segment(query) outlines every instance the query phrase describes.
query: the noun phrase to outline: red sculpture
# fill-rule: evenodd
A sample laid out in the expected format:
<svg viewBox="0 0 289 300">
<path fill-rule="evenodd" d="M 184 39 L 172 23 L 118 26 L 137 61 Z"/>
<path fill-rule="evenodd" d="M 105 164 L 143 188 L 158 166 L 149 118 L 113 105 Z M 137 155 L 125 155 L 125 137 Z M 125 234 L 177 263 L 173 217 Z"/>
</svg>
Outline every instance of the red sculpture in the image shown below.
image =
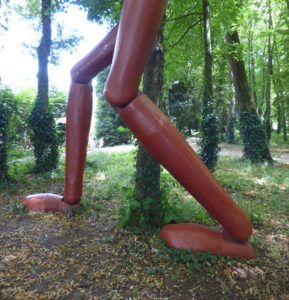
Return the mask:
<svg viewBox="0 0 289 300">
<path fill-rule="evenodd" d="M 205 208 L 224 228 L 221 233 L 199 225 L 187 224 L 166 225 L 161 229 L 160 237 L 165 240 L 168 246 L 180 249 L 190 249 L 194 251 L 210 251 L 215 254 L 220 254 L 234 257 L 253 258 L 254 254 L 253 248 L 247 240 L 252 232 L 250 220 L 233 201 L 169 120 L 150 100 L 147 96 L 139 92 L 138 88 L 144 68 L 153 46 L 166 6 L 166 0 L 125 0 L 123 7 L 119 25 L 112 29 L 104 39 L 85 57 L 74 66 L 71 72 L 72 82 L 70 90 L 67 111 L 66 156 L 66 173 L 64 197 L 51 194 L 40 194 L 29 196 L 22 201 L 29 209 L 44 211 L 65 211 L 78 208 L 82 194 L 83 176 L 86 156 L 86 152 L 92 109 L 92 90 L 90 82 L 99 72 L 112 63 L 111 70 L 104 91 L 104 96 L 139 140 L 150 152 Z"/>
</svg>

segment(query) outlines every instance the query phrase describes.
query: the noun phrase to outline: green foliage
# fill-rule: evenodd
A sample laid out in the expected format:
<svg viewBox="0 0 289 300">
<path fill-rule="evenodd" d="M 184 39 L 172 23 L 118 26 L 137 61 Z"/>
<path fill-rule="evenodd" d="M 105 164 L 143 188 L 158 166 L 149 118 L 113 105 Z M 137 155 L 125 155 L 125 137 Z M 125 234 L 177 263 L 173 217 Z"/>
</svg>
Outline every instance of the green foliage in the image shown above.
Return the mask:
<svg viewBox="0 0 289 300">
<path fill-rule="evenodd" d="M 118 115 L 114 110 L 107 102 L 102 95 L 105 82 L 108 75 L 109 69 L 106 69 L 97 76 L 98 82 L 96 88 L 97 99 L 96 126 L 96 136 L 97 140 L 103 140 L 103 146 L 113 146 L 123 144 L 127 144 L 132 136 L 123 130 L 118 130 L 119 127 L 126 127 Z"/>
<path fill-rule="evenodd" d="M 13 119 L 9 124 L 9 129 L 14 149 L 17 148 L 28 150 L 31 146 L 31 142 L 30 138 L 31 134 L 31 129 L 29 125 L 29 119 L 37 93 L 35 88 L 28 87 L 15 94 L 16 102 L 17 100 L 16 107 L 16 111 L 14 114 Z"/>
<path fill-rule="evenodd" d="M 75 48 L 79 43 L 82 39 L 75 30 L 70 30 L 70 28 L 65 28 L 65 24 L 57 22 L 58 18 L 53 18 L 53 22 L 52 27 L 53 27 L 52 36 L 51 46 L 49 50 L 49 63 L 56 65 L 59 63 L 59 58 L 61 50 L 64 50 L 72 53 Z M 39 30 L 41 15 L 41 7 L 42 3 L 41 0 L 28 0 L 22 3 L 20 2 L 15 5 L 15 10 L 24 18 L 29 20 L 33 20 L 34 29 L 37 31 Z M 69 5 L 70 0 L 51 0 L 51 6 L 47 12 L 53 16 L 60 12 L 66 12 Z M 29 49 L 33 57 L 37 57 L 37 52 L 36 50 L 37 46 L 33 45 L 25 44 L 25 47 Z"/>
<path fill-rule="evenodd" d="M 9 139 L 8 132 L 8 126 L 11 116 L 15 110 L 15 99 L 14 95 L 10 89 L 6 88 L 0 90 L 0 183 L 6 182 L 8 173 L 7 156 L 8 143 Z"/>
<path fill-rule="evenodd" d="M 272 133 L 270 143 L 272 145 L 276 145 L 274 146 L 280 145 L 287 146 L 289 144 L 288 141 L 284 141 L 283 137 L 282 135 L 277 133 L 277 132 L 273 130 Z"/>
<path fill-rule="evenodd" d="M 116 154 L 114 153 L 109 154 L 99 151 L 88 155 L 87 162 L 86 173 L 92 173 L 94 180 L 88 185 L 86 189 L 88 198 L 94 201 L 113 200 L 117 200 L 123 197 L 123 195 L 128 186 L 132 186 L 134 179 L 133 162 L 134 158 L 133 154 L 129 152 L 127 153 Z"/>
<path fill-rule="evenodd" d="M 4 105 L 1 99 L 0 101 L 0 183 L 2 183 L 6 180 L 7 174 L 7 149 L 6 151 L 7 145 L 6 136 L 7 118 L 4 109 Z"/>
<path fill-rule="evenodd" d="M 169 264 L 187 264 L 188 269 L 195 270 L 199 270 L 207 268 L 212 266 L 220 261 L 229 262 L 233 262 L 238 260 L 228 257 L 224 257 L 220 255 L 212 255 L 209 251 L 203 252 L 193 252 L 190 250 L 178 250 L 171 248 L 167 248 L 163 242 L 161 250 L 160 248 L 157 253 L 159 257 L 167 257 Z M 172 278 L 174 279 L 176 275 Z"/>
<path fill-rule="evenodd" d="M 253 225 L 259 227 L 268 222 L 270 222 L 271 217 L 278 215 L 281 219 L 283 215 L 288 215 L 289 209 L 288 194 L 286 194 L 289 188 L 289 168 L 284 164 L 269 165 L 257 164 L 251 164 L 250 161 L 243 159 L 237 159 L 233 157 L 223 157 L 218 161 L 218 165 L 215 174 L 218 180 L 229 192 L 237 203 L 246 213 L 251 219 Z"/>
<path fill-rule="evenodd" d="M 128 188 L 125 192 L 123 200 L 121 201 L 121 205 L 119 210 L 120 218 L 119 223 L 121 227 L 127 227 L 134 228 L 147 227 L 145 228 L 152 227 L 157 225 L 162 227 L 162 217 L 159 212 L 162 212 L 161 201 L 156 201 L 152 198 L 146 198 L 141 201 L 136 200 L 137 198 L 134 189 Z M 150 223 L 153 219 L 154 223 Z"/>
<path fill-rule="evenodd" d="M 30 125 L 33 132 L 32 136 L 32 140 L 34 148 L 34 154 L 36 159 L 35 172 L 40 173 L 50 171 L 57 167 L 59 156 L 59 142 L 57 136 L 54 119 L 51 112 L 44 112 L 40 110 L 38 105 L 36 104 L 31 114 L 30 119 Z"/>
<path fill-rule="evenodd" d="M 135 190 L 131 187 L 124 190 L 124 194 L 120 203 L 120 207 L 119 211 L 120 217 L 120 226 L 133 228 L 138 227 L 160 227 L 165 224 L 176 223 L 188 223 L 192 222 L 210 225 L 212 225 L 212 219 L 204 208 L 188 194 L 172 176 L 164 170 L 161 174 L 161 195 L 160 200 L 156 201 L 152 198 L 146 198 L 141 202 L 136 200 Z M 157 222 L 152 222 L 156 219 L 152 217 L 152 209 L 157 216 Z"/>
<path fill-rule="evenodd" d="M 27 213 L 28 211 L 24 204 L 23 204 L 19 202 L 13 201 L 10 205 L 8 209 L 9 212 L 15 215 L 23 215 Z"/>
<path fill-rule="evenodd" d="M 169 114 L 170 118 L 182 134 L 186 135 L 190 135 L 192 127 L 193 113 L 197 114 L 193 110 L 193 102 L 197 100 L 192 98 L 193 95 L 189 89 L 185 86 L 183 82 L 175 82 L 172 87 L 169 91 L 169 98 L 168 96 L 169 104 Z"/>
<path fill-rule="evenodd" d="M 76 1 L 70 1 L 74 4 L 78 5 L 87 11 L 89 20 L 98 22 L 99 23 L 109 22 L 112 25 L 116 23 L 118 21 L 123 1 L 124 0 L 105 0 L 107 1 L 99 0 L 78 0 Z"/>
<path fill-rule="evenodd" d="M 52 86 L 49 90 L 49 111 L 51 112 L 53 117 L 56 122 L 56 131 L 58 143 L 59 145 L 63 145 L 65 141 L 66 125 L 63 121 L 63 120 L 66 115 L 66 108 L 67 104 L 66 101 L 67 97 L 65 92 L 61 91 L 56 87 Z"/>
<path fill-rule="evenodd" d="M 240 134 L 242 138 L 243 142 L 243 147 L 244 157 L 254 163 L 273 162 L 269 151 L 268 144 L 265 131 L 263 126 L 259 117 L 256 113 L 242 112 L 239 116 L 240 130 Z"/>
</svg>

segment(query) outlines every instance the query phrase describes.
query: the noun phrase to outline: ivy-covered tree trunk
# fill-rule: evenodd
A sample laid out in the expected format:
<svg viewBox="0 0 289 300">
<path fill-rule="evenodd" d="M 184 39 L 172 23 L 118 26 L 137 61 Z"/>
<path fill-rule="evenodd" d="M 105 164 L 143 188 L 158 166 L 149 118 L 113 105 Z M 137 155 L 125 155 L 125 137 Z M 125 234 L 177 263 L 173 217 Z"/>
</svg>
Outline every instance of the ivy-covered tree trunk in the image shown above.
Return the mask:
<svg viewBox="0 0 289 300">
<path fill-rule="evenodd" d="M 271 79 L 273 72 L 273 50 L 271 38 L 271 32 L 273 28 L 272 14 L 271 7 L 271 0 L 269 0 L 268 3 L 269 14 L 268 17 L 269 18 L 268 23 L 268 30 L 269 28 L 267 49 L 268 53 L 267 68 L 266 93 L 265 94 L 265 105 L 264 122 L 268 140 L 270 140 L 271 136 L 272 127 L 271 120 Z"/>
<path fill-rule="evenodd" d="M 5 182 L 7 178 L 7 160 L 6 141 L 7 119 L 6 116 L 4 106 L 2 99 L 0 99 L 0 184 Z"/>
<path fill-rule="evenodd" d="M 51 18 L 52 0 L 41 0 L 41 15 L 42 35 L 40 43 L 37 49 L 38 63 L 38 90 L 35 105 L 30 117 L 30 123 L 33 132 L 32 139 L 36 161 L 35 172 L 45 172 L 51 170 L 57 166 L 59 156 L 58 149 L 58 144 L 54 119 L 52 115 L 48 110 L 48 91 L 49 87 L 48 82 L 48 61 L 51 49 Z"/>
<path fill-rule="evenodd" d="M 203 8 L 204 36 L 205 59 L 204 80 L 205 85 L 204 88 L 204 94 L 202 112 L 201 129 L 202 133 L 201 146 L 201 157 L 202 159 L 209 169 L 213 170 L 216 164 L 217 160 L 217 155 L 219 151 L 218 142 L 219 144 L 218 131 L 217 120 L 215 108 L 215 104 L 213 100 L 212 72 L 212 65 L 213 61 L 212 57 L 211 38 L 210 20 L 209 13 L 209 0 L 202 0 Z"/>
<path fill-rule="evenodd" d="M 103 98 L 103 91 L 106 80 L 109 72 L 109 68 L 105 69 L 105 70 L 98 74 L 97 79 L 96 91 L 97 99 L 96 124 L 96 136 L 97 140 L 102 142 L 102 146 L 113 146 L 117 145 L 126 144 L 129 142 L 129 134 L 125 132 L 122 132 L 118 129 L 122 128 L 126 128 L 123 122 L 115 111 L 107 101 Z"/>
<path fill-rule="evenodd" d="M 244 157 L 254 163 L 261 162 L 272 162 L 272 160 L 268 145 L 266 133 L 259 116 L 256 112 L 250 97 L 249 87 L 246 74 L 244 62 L 242 58 L 242 53 L 240 53 L 240 42 L 237 30 L 226 34 L 226 38 L 229 48 L 229 53 L 228 57 L 232 73 L 236 99 L 237 108 L 238 108 L 240 128 L 240 133 L 243 143 L 243 149 Z"/>
<path fill-rule="evenodd" d="M 162 226 L 163 214 L 162 205 L 160 197 L 160 165 L 155 158 L 151 156 L 149 152 L 139 144 L 137 153 L 136 170 L 136 182 L 135 186 L 136 198 L 140 204 L 141 210 L 140 222 L 143 221 L 148 225 L 157 226 Z M 163 25 L 159 31 L 156 42 L 145 69 L 143 79 L 143 91 L 155 104 L 159 105 L 162 96 L 163 76 L 164 55 L 163 50 Z"/>
</svg>

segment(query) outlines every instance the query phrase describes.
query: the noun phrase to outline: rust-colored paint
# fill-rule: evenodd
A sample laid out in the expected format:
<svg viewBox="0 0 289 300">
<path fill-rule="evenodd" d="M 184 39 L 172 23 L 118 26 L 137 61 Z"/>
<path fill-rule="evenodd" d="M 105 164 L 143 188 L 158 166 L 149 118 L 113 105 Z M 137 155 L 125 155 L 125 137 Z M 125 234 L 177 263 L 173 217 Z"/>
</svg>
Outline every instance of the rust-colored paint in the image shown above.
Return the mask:
<svg viewBox="0 0 289 300">
<path fill-rule="evenodd" d="M 171 122 L 146 96 L 138 91 L 140 79 L 155 39 L 166 5 L 167 0 L 125 0 L 119 25 L 114 28 L 90 53 L 76 64 L 71 71 L 72 83 L 70 90 L 67 111 L 66 156 L 66 173 L 64 197 L 51 194 L 37 194 L 26 197 L 23 202 L 29 209 L 44 211 L 65 211 L 78 208 L 82 192 L 83 178 L 92 106 L 92 92 L 90 81 L 94 76 L 112 62 L 111 70 L 105 87 L 104 94 L 106 99 L 120 115 L 128 126 L 143 145 L 207 210 L 212 216 L 222 224 L 223 230 L 218 232 L 202 226 L 193 224 L 185 224 L 167 225 L 162 228 L 160 237 L 165 240 L 168 246 L 180 249 L 190 249 L 194 251 L 209 251 L 234 257 L 254 258 L 254 250 L 247 240 L 252 232 L 251 224 L 248 218 L 229 196 Z"/>
<path fill-rule="evenodd" d="M 120 115 L 126 124 L 143 145 L 200 203 L 201 203 L 214 218 L 220 222 L 233 237 L 240 240 L 246 240 L 252 232 L 251 224 L 248 218 L 219 184 L 205 165 L 188 144 L 175 127 L 169 120 L 146 95 L 142 94 L 121 111 Z"/>
<path fill-rule="evenodd" d="M 161 231 L 160 236 L 166 243 L 169 247 L 180 249 L 189 249 L 193 251 L 198 251 L 202 252 L 209 251 L 213 254 L 220 254 L 226 256 L 236 257 L 248 259 L 251 259 L 255 257 L 254 251 L 252 245 L 246 241 L 240 242 L 232 240 L 225 239 L 221 233 L 203 226 L 195 224 L 170 224 L 164 226 Z"/>
<path fill-rule="evenodd" d="M 85 85 L 83 84 L 72 84 L 70 90 L 68 101 L 67 109 L 66 132 L 66 177 L 65 184 L 64 201 L 71 204 L 79 202 L 82 194 L 83 178 L 84 173 L 87 149 L 92 112 L 92 88 L 90 84 Z"/>
<path fill-rule="evenodd" d="M 113 56 L 115 45 L 116 37 L 118 29 L 118 24 L 110 31 L 102 41 L 73 67 L 71 71 L 71 77 L 73 83 L 89 83 L 92 78 L 93 78 L 101 71 L 111 64 Z"/>
<path fill-rule="evenodd" d="M 141 77 L 150 54 L 164 13 L 167 1 L 163 0 L 126 0 L 124 3 L 120 20 L 115 49 L 111 69 L 104 90 L 104 96 L 111 105 L 118 107 L 124 107 L 137 96 Z"/>
<path fill-rule="evenodd" d="M 30 210 L 34 210 L 44 212 L 68 212 L 72 209 L 77 210 L 81 204 L 79 203 L 71 205 L 63 201 L 63 197 L 61 196 L 49 193 L 42 193 L 40 194 L 31 195 L 25 198 L 22 202 L 26 207 L 26 208 Z"/>
<path fill-rule="evenodd" d="M 89 132 L 92 112 L 92 88 L 90 84 L 71 84 L 70 91 L 68 99 L 66 127 L 66 167 L 65 186 L 64 197 L 52 194 L 38 194 L 26 197 L 23 202 L 29 210 L 48 211 L 61 211 L 73 209 L 78 207 L 82 193 L 83 180 Z"/>
</svg>

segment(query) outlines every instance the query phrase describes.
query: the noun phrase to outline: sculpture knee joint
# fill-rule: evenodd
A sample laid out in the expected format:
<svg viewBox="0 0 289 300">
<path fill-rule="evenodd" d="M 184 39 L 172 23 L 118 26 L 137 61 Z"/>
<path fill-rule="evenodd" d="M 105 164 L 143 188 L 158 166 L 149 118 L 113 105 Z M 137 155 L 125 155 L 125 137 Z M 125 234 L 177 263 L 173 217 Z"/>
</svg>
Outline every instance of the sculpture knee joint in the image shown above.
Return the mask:
<svg viewBox="0 0 289 300">
<path fill-rule="evenodd" d="M 112 105 L 114 107 L 122 108 L 126 106 L 136 98 L 138 94 L 138 90 L 136 92 L 126 88 L 127 87 L 120 87 L 119 88 L 117 84 L 112 84 L 108 81 L 105 86 L 103 93 L 104 98 L 106 99 L 108 103 Z"/>
<path fill-rule="evenodd" d="M 87 78 L 86 73 L 85 75 L 80 65 L 80 62 L 77 63 L 77 64 L 73 66 L 70 72 L 71 80 L 72 84 L 73 83 L 87 84 L 90 80 L 90 78 Z"/>
</svg>

